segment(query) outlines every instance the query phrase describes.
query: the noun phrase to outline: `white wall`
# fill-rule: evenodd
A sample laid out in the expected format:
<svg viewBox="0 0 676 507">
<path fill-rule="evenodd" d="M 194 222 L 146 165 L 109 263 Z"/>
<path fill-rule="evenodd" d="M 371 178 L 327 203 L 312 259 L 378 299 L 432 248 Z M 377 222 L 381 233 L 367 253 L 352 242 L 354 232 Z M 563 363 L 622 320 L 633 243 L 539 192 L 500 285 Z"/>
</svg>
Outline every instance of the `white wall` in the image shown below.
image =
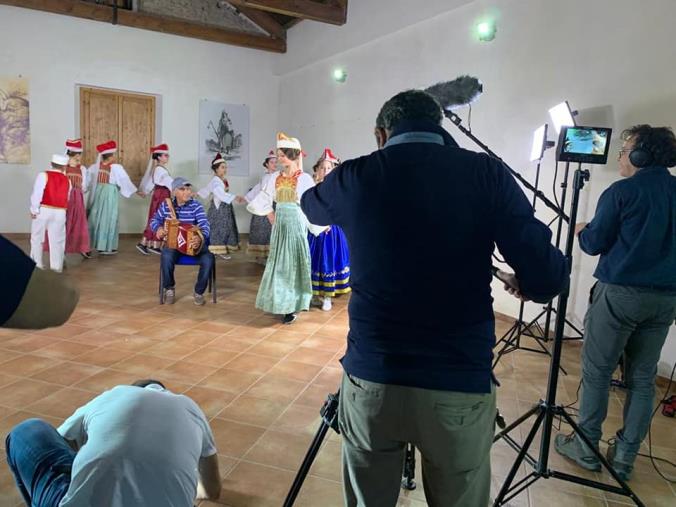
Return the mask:
<svg viewBox="0 0 676 507">
<path fill-rule="evenodd" d="M 0 232 L 29 232 L 28 198 L 36 173 L 46 168 L 52 153 L 61 151 L 65 139 L 79 134 L 77 84 L 154 94 L 160 97 L 158 141 L 167 142 L 171 149 L 171 167 L 173 174 L 191 177 L 194 184 L 207 182 L 209 175 L 196 176 L 198 141 L 198 103 L 205 98 L 232 103 L 244 103 L 250 105 L 251 135 L 251 177 L 228 177 L 234 193 L 245 192 L 263 172 L 260 162 L 273 144 L 277 120 L 278 78 L 273 75 L 274 55 L 268 53 L 50 14 L 19 8 L 0 6 L 0 74 L 4 76 L 26 76 L 29 80 L 31 140 L 32 161 L 30 165 L 0 165 L 0 186 L 3 198 L 2 210 L 17 210 L 12 213 L 0 212 Z M 149 199 L 121 199 L 121 232 L 140 233 L 144 226 Z M 247 232 L 250 216 L 241 205 L 236 208 L 240 231 Z"/>
<path fill-rule="evenodd" d="M 582 192 L 579 221 L 592 218 L 599 194 L 618 177 L 614 154 L 619 146 L 617 135 L 623 128 L 639 122 L 673 126 L 676 115 L 676 68 L 673 64 L 672 24 L 676 16 L 676 3 L 672 0 L 646 0 L 639 8 L 634 0 L 569 0 L 504 0 L 492 2 L 473 2 L 452 10 L 442 8 L 442 3 L 454 8 L 458 3 L 430 0 L 426 13 L 434 17 L 403 27 L 390 20 L 386 9 L 417 8 L 421 2 L 407 1 L 366 0 L 349 4 L 351 17 L 362 11 L 386 14 L 369 16 L 368 23 L 350 18 L 343 28 L 324 27 L 325 39 L 370 41 L 359 44 L 339 43 L 334 54 L 318 38 L 318 25 L 304 22 L 293 29 L 288 38 L 289 55 L 280 57 L 280 127 L 299 137 L 313 160 L 326 145 L 344 159 L 367 153 L 375 148 L 372 131 L 376 113 L 387 98 L 404 89 L 425 86 L 466 73 L 478 76 L 485 84 L 485 94 L 474 107 L 472 125 L 475 133 L 531 182 L 536 170 L 528 161 L 532 131 L 547 120 L 547 109 L 565 98 L 580 112 L 580 123 L 614 127 L 616 135 L 608 165 L 591 167 L 592 179 Z M 569 317 L 577 325 L 582 321 L 597 259 L 581 254 L 576 245 L 573 287 Z M 494 13 L 498 20 L 497 38 L 491 43 L 479 43 L 473 36 L 473 26 L 484 13 Z M 672 327 L 660 366 L 661 373 L 668 373 L 676 360 L 676 328 Z M 516 316 L 518 303 L 495 285 L 496 310 Z M 554 153 L 548 152 L 542 167 L 543 186 L 551 197 Z M 331 81 L 330 71 L 337 66 L 344 66 L 349 76 L 344 85 Z M 445 127 L 466 147 L 475 148 L 448 122 Z M 545 221 L 551 217 L 542 204 L 537 214 Z M 541 308 L 529 304 L 528 315 L 534 315 Z"/>
</svg>

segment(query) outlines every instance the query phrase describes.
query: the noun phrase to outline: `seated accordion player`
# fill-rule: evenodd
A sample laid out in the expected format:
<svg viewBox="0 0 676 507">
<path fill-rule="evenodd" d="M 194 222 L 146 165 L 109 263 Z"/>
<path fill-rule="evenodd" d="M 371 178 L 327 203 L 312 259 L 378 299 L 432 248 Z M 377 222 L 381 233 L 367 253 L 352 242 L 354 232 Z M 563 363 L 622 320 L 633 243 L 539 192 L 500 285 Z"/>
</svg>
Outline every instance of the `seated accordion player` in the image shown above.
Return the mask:
<svg viewBox="0 0 676 507">
<path fill-rule="evenodd" d="M 203 235 L 198 225 L 185 223 L 181 223 L 178 219 L 171 199 L 167 198 L 166 202 L 172 217 L 165 220 L 164 226 L 167 233 L 166 240 L 167 247 L 176 250 L 185 255 L 194 256 L 198 254 L 204 241 Z M 199 237 L 200 241 L 196 248 L 193 247 L 193 240 L 195 236 Z"/>
</svg>

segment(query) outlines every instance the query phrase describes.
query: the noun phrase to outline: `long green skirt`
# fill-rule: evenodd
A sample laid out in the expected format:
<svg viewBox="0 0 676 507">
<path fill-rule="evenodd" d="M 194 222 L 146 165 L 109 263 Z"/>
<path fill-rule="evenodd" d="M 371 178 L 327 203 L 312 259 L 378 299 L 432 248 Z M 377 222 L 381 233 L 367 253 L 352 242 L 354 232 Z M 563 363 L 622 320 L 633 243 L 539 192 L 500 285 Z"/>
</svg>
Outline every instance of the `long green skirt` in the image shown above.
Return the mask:
<svg viewBox="0 0 676 507">
<path fill-rule="evenodd" d="M 276 209 L 276 216 L 271 235 L 269 256 L 256 299 L 256 308 L 274 314 L 287 314 L 309 309 L 312 297 L 311 264 L 309 248 L 307 240 L 307 230 L 302 217 L 300 207 L 294 203 L 278 203 Z"/>
<path fill-rule="evenodd" d="M 118 208 L 119 204 L 119 190 L 117 186 L 110 184 L 100 183 L 96 185 L 95 193 L 88 214 L 88 221 L 91 247 L 99 251 L 109 252 L 118 249 L 119 212 Z"/>
</svg>

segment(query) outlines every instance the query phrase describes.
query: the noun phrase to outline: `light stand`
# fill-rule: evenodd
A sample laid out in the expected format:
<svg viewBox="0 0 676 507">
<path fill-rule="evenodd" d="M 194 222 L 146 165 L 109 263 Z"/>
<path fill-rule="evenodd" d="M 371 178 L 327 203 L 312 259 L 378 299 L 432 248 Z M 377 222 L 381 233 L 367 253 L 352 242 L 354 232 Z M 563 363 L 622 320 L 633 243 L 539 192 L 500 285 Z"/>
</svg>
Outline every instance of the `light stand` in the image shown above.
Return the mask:
<svg viewBox="0 0 676 507">
<path fill-rule="evenodd" d="M 519 453 L 494 502 L 494 506 L 504 505 L 540 478 L 554 478 L 626 496 L 632 499 L 637 506 L 644 507 L 643 503 L 615 471 L 606 459 L 582 432 L 577 424 L 567 412 L 564 406 L 556 404 L 556 394 L 558 382 L 558 374 L 561 358 L 566 312 L 570 288 L 566 288 L 558 298 L 554 341 L 546 397 L 505 429 L 496 435 L 494 441 L 503 439 Z M 560 417 L 572 427 L 573 431 L 593 453 L 620 486 L 618 487 L 550 469 L 548 465 L 553 424 L 555 417 Z M 573 192 L 569 223 L 574 224 L 577 214 L 579 202 L 579 195 L 585 181 L 589 179 L 589 171 L 581 169 L 581 162 L 574 174 Z M 509 434 L 534 414 L 536 419 L 523 444 L 519 445 Z M 568 263 L 572 263 L 572 252 L 575 236 L 574 226 L 568 228 L 565 253 Z M 537 459 L 529 454 L 529 450 L 540 427 L 542 427 L 539 455 Z M 525 460 L 534 470 L 523 479 L 512 484 L 519 469 Z"/>
</svg>

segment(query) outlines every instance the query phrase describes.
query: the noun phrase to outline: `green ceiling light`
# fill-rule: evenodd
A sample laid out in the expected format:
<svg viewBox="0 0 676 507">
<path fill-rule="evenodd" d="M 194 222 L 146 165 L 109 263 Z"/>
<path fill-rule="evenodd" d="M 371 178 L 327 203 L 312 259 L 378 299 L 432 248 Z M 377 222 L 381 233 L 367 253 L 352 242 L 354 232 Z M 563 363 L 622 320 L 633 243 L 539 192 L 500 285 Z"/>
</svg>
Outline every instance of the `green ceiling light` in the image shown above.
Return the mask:
<svg viewBox="0 0 676 507">
<path fill-rule="evenodd" d="M 346 81 L 347 77 L 347 72 L 343 69 L 341 68 L 337 68 L 333 70 L 332 75 L 333 78 L 336 82 L 343 83 Z"/>
<path fill-rule="evenodd" d="M 497 31 L 497 27 L 495 21 L 491 20 L 483 20 L 476 25 L 476 32 L 479 40 L 483 42 L 488 42 L 494 40 Z"/>
</svg>

